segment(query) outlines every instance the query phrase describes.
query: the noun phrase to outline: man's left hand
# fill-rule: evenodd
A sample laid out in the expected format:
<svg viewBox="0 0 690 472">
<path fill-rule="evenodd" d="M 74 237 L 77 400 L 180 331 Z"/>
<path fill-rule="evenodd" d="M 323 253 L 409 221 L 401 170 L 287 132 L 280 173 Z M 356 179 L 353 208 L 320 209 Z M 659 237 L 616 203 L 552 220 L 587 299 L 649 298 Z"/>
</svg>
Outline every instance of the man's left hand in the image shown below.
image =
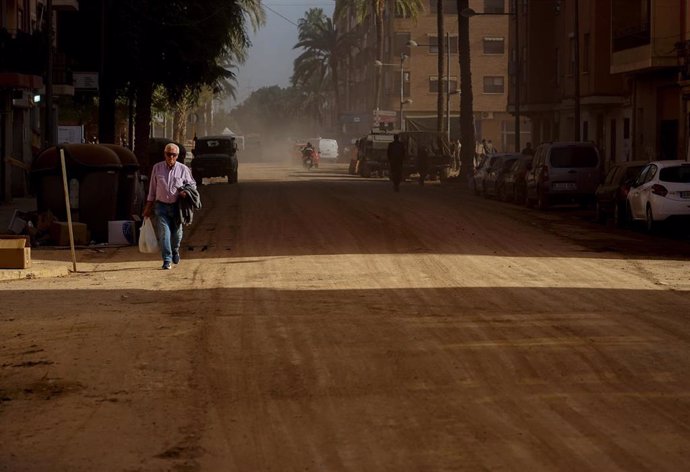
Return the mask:
<svg viewBox="0 0 690 472">
<path fill-rule="evenodd" d="M 187 192 L 183 190 L 184 191 L 180 191 L 180 196 L 184 198 L 188 197 L 187 196 Z"/>
</svg>

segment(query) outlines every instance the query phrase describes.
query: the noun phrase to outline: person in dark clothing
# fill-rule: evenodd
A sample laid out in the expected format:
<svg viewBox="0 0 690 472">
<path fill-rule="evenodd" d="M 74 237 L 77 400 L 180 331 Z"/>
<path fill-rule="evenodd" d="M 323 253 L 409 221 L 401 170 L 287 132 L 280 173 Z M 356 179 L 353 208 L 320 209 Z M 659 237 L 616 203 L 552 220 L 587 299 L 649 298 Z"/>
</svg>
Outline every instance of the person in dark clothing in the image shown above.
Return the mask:
<svg viewBox="0 0 690 472">
<path fill-rule="evenodd" d="M 424 185 L 424 181 L 426 177 L 428 172 L 429 160 L 429 151 L 427 145 L 421 145 L 418 150 L 417 161 L 417 170 L 419 174 L 419 185 L 422 186 Z"/>
<path fill-rule="evenodd" d="M 395 134 L 393 140 L 388 146 L 387 151 L 387 156 L 389 161 L 390 173 L 390 179 L 392 182 L 394 187 L 394 191 L 399 192 L 399 186 L 402 179 L 403 165 L 406 155 L 406 151 L 403 143 L 399 139 L 399 135 Z"/>
<path fill-rule="evenodd" d="M 534 155 L 535 151 L 532 147 L 532 146 L 531 142 L 527 142 L 525 148 L 522 149 L 521 154 L 526 155 L 530 155 L 530 156 Z"/>
</svg>

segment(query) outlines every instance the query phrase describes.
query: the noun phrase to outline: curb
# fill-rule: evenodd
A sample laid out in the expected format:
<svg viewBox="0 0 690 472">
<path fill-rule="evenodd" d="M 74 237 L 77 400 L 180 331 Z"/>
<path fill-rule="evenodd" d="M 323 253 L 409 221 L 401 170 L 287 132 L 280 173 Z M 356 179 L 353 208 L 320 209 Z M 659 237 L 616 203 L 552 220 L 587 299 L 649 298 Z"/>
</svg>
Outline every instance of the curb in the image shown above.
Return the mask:
<svg viewBox="0 0 690 472">
<path fill-rule="evenodd" d="M 25 269 L 0 269 L 0 282 L 15 280 L 62 277 L 68 276 L 70 273 L 70 264 L 39 261 L 32 261 L 32 267 Z"/>
</svg>

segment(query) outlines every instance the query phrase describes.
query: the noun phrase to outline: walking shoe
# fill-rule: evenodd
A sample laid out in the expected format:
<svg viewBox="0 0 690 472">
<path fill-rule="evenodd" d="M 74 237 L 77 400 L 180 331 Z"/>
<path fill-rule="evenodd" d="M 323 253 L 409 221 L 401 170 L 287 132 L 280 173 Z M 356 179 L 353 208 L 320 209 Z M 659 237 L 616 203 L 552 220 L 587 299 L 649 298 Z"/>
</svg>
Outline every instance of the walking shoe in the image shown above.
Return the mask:
<svg viewBox="0 0 690 472">
<path fill-rule="evenodd" d="M 172 263 L 174 264 L 178 264 L 180 260 L 180 256 L 179 253 L 173 253 L 172 258 Z"/>
<path fill-rule="evenodd" d="M 170 270 L 171 268 L 171 263 L 169 261 L 165 261 L 162 266 L 162 269 L 165 270 Z"/>
</svg>

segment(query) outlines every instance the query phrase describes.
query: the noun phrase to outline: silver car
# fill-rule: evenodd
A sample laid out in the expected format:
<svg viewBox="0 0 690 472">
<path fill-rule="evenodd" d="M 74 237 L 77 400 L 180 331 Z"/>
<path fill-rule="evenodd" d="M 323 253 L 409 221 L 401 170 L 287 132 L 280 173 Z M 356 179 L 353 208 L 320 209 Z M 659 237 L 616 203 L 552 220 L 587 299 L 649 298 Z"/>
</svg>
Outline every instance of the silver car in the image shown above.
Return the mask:
<svg viewBox="0 0 690 472">
<path fill-rule="evenodd" d="M 527 173 L 525 178 L 526 190 L 526 202 L 529 207 L 535 203 L 539 209 L 545 209 L 555 202 L 564 203 L 575 202 L 586 205 L 594 201 L 595 190 L 602 180 L 602 168 L 598 148 L 592 142 L 549 142 L 538 146 L 533 157 L 531 168 Z"/>
</svg>

